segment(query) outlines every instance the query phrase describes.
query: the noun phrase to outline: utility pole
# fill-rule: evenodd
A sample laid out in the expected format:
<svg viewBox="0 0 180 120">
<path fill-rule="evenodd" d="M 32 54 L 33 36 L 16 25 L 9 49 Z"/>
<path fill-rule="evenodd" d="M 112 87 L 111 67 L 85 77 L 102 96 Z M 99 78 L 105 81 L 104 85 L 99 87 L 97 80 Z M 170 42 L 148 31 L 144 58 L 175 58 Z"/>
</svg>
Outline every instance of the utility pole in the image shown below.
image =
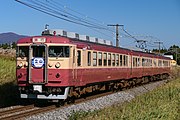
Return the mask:
<svg viewBox="0 0 180 120">
<path fill-rule="evenodd" d="M 119 47 L 119 26 L 123 26 L 122 27 L 125 25 L 121 25 L 118 24 L 114 25 L 106 25 L 109 26 L 115 26 L 116 28 L 116 47 Z"/>
<path fill-rule="evenodd" d="M 158 44 L 159 48 L 159 55 L 160 53 L 160 45 L 164 43 L 162 42 L 158 41 L 160 42 L 155 42 L 153 43 Z"/>
</svg>

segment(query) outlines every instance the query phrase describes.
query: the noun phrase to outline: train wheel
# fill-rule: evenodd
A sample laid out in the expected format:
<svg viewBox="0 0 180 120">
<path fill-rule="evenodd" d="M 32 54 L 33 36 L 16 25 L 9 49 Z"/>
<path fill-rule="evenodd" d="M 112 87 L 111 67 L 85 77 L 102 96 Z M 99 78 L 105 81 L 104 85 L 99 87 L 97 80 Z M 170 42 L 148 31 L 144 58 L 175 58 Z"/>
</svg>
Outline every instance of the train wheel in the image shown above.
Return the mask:
<svg viewBox="0 0 180 120">
<path fill-rule="evenodd" d="M 70 96 L 67 100 L 67 104 L 75 103 L 75 97 L 73 95 L 71 98 Z"/>
<path fill-rule="evenodd" d="M 58 103 L 57 101 L 56 107 L 59 107 L 64 105 L 65 103 L 65 101 L 63 100 L 58 100 Z"/>
</svg>

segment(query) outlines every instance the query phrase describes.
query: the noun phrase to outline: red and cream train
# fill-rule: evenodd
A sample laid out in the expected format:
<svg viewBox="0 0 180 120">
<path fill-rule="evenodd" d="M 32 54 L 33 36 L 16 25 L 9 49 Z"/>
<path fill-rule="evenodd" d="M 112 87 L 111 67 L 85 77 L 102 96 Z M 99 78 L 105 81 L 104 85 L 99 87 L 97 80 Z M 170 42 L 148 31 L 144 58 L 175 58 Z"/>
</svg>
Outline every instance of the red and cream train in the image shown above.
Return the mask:
<svg viewBox="0 0 180 120">
<path fill-rule="evenodd" d="M 102 89 L 116 89 L 131 85 L 149 81 L 159 79 L 163 77 L 167 77 L 170 73 L 170 59 L 165 57 L 153 54 L 121 48 L 114 47 L 111 42 L 100 39 L 74 33 L 67 32 L 62 30 L 46 30 L 42 32 L 42 36 L 29 37 L 18 40 L 17 45 L 17 81 L 20 93 L 21 98 L 39 99 L 58 100 L 64 100 L 68 98 L 74 97 L 78 97 L 89 92 L 98 91 Z"/>
</svg>

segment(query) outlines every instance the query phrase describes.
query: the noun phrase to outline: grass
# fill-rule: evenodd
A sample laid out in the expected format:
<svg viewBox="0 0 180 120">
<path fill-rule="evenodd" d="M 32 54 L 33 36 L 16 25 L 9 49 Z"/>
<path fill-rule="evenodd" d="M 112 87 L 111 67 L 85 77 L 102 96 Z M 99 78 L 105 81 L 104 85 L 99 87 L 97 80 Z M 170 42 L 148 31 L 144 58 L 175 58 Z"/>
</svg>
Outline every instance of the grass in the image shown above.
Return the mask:
<svg viewBox="0 0 180 120">
<path fill-rule="evenodd" d="M 0 56 L 0 85 L 2 85 L 6 83 L 13 82 L 15 82 L 16 78 L 16 74 L 15 76 L 16 70 L 16 65 L 15 58 L 8 57 L 2 56 Z"/>
<path fill-rule="evenodd" d="M 0 107 L 10 106 L 13 105 L 17 104 L 19 99 L 18 98 L 18 92 L 16 82 L 16 74 L 15 76 L 16 70 L 16 65 L 15 58 L 11 57 L 4 56 L 0 56 Z"/>
<path fill-rule="evenodd" d="M 122 105 L 122 104 L 115 105 L 101 110 L 99 110 L 92 112 L 85 112 L 81 111 L 79 112 L 75 112 L 70 118 L 70 120 L 178 120 L 180 117 L 180 78 L 177 78 L 177 79 L 170 82 L 165 85 L 158 88 L 152 91 L 141 96 L 139 96 L 134 99 L 130 102 L 127 102 Z"/>
</svg>

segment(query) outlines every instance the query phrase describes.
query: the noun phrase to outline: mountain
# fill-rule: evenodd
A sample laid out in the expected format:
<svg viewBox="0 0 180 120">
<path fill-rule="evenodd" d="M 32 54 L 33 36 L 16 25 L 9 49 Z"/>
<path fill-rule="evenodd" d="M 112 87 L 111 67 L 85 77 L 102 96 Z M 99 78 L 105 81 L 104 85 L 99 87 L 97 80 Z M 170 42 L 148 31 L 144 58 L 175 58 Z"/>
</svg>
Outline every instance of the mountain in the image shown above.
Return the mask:
<svg viewBox="0 0 180 120">
<path fill-rule="evenodd" d="M 28 37 L 23 35 L 18 35 L 18 34 L 11 32 L 7 32 L 9 33 L 1 33 L 0 36 L 0 44 L 4 43 L 8 43 L 15 42 L 21 38 Z"/>
</svg>

